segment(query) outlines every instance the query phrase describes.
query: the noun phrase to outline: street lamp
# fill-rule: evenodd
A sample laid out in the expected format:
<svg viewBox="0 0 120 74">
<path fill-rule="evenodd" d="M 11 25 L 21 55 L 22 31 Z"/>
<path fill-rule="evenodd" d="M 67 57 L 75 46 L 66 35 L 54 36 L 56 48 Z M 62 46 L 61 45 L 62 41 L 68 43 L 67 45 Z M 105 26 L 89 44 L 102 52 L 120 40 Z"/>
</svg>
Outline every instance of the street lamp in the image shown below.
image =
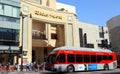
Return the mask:
<svg viewBox="0 0 120 74">
<path fill-rule="evenodd" d="M 9 62 L 11 63 L 11 43 L 9 41 L 9 49 L 8 47 L 9 54 L 8 58 L 9 56 L 8 61 Z"/>
<path fill-rule="evenodd" d="M 22 20 L 22 26 L 21 30 L 22 28 L 21 37 L 22 35 L 21 40 L 22 38 L 21 42 L 21 46 L 19 48 L 21 56 L 21 72 L 23 69 L 23 37 L 24 25 L 24 18 L 28 16 L 23 14 L 22 13 L 21 11 L 20 16 Z M 30 18 L 32 18 L 32 15 L 30 13 Z"/>
<path fill-rule="evenodd" d="M 20 15 L 22 18 L 21 17 L 22 21 L 22 29 L 21 27 L 22 31 L 21 35 L 22 37 L 21 36 L 22 41 L 21 39 L 21 45 L 19 51 L 20 49 L 21 59 L 21 64 L 20 68 L 22 72 L 23 68 L 23 29 L 24 19 L 25 17 L 22 13 L 21 11 Z"/>
</svg>

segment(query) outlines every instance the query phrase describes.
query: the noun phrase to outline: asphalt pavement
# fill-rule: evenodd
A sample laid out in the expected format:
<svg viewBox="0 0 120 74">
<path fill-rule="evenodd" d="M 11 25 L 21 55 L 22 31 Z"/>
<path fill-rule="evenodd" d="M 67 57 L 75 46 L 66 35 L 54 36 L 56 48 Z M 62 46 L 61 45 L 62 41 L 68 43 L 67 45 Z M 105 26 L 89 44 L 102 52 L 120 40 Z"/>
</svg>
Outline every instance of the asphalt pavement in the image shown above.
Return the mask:
<svg viewBox="0 0 120 74">
<path fill-rule="evenodd" d="M 66 73 L 57 73 L 49 71 L 44 70 L 36 71 L 38 72 L 32 71 L 25 71 L 19 72 L 21 71 L 8 72 L 1 72 L 0 74 L 120 74 L 120 68 L 116 68 L 118 69 L 103 71 L 105 70 L 99 71 L 93 71 L 81 72 L 82 71 L 78 72 Z"/>
</svg>

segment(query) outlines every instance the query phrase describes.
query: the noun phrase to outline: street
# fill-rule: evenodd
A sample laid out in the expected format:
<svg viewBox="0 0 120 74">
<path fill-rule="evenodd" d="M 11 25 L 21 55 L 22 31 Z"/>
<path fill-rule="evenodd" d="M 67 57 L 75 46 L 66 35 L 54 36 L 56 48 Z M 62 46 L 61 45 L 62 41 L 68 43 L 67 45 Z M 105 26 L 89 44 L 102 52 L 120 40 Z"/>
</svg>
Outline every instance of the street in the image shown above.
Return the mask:
<svg viewBox="0 0 120 74">
<path fill-rule="evenodd" d="M 42 71 L 36 72 L 32 71 L 24 72 L 16 72 L 18 71 L 14 72 L 1 72 L 0 74 L 120 74 L 120 68 L 118 68 L 114 70 L 102 71 L 91 71 L 83 72 L 79 72 L 65 73 L 59 73 L 46 71 Z"/>
</svg>

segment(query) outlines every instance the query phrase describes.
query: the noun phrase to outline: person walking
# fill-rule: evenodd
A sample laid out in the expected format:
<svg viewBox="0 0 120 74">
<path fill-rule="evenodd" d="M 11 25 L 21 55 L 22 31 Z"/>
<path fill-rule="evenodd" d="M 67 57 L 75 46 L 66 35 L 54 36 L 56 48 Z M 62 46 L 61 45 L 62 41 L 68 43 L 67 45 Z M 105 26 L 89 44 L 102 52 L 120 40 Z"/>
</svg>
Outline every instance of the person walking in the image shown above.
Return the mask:
<svg viewBox="0 0 120 74">
<path fill-rule="evenodd" d="M 29 64 L 29 62 L 27 62 L 26 67 L 26 72 L 27 70 L 30 71 Z"/>
<path fill-rule="evenodd" d="M 30 69 L 32 72 L 33 68 L 33 62 L 31 62 L 30 65 Z"/>
<path fill-rule="evenodd" d="M 19 64 L 15 63 L 14 68 L 15 71 L 18 71 L 18 65 Z"/>
<path fill-rule="evenodd" d="M 36 73 L 38 70 L 38 66 L 36 62 L 34 65 L 34 69 Z"/>
<path fill-rule="evenodd" d="M 6 66 L 6 70 L 9 71 L 9 69 L 10 63 L 8 62 Z"/>
<path fill-rule="evenodd" d="M 2 62 L 1 67 L 2 67 L 2 71 L 4 71 L 4 62 Z"/>
</svg>

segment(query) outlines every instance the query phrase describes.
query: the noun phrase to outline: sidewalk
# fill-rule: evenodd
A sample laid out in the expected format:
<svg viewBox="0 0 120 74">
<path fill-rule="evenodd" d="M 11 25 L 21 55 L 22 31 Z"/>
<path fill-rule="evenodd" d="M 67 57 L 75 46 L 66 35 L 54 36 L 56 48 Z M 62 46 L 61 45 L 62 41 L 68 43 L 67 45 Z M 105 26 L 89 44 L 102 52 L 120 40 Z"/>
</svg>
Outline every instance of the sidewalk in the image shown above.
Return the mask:
<svg viewBox="0 0 120 74">
<path fill-rule="evenodd" d="M 21 71 L 23 72 L 19 71 L 9 72 L 0 72 L 0 74 L 41 74 L 48 73 L 52 73 L 50 71 L 42 70 L 36 72 L 34 71 Z"/>
</svg>

